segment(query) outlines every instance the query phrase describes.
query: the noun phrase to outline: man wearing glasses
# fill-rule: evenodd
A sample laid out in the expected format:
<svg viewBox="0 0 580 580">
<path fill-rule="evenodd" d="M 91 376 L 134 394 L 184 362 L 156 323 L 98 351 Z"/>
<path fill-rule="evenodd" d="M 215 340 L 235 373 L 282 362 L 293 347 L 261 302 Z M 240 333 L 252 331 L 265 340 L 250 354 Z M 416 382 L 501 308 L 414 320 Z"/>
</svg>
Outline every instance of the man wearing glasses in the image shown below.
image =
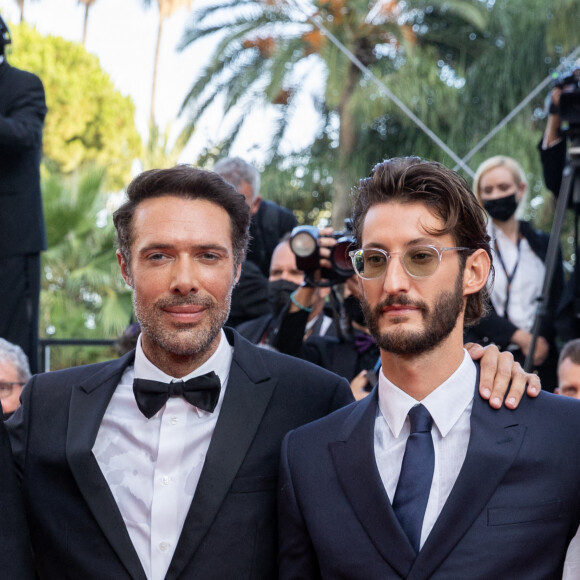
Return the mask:
<svg viewBox="0 0 580 580">
<path fill-rule="evenodd" d="M 29 367 L 28 358 L 20 347 L 4 339 L 0 338 L 0 400 L 4 420 L 8 419 L 18 407 L 20 403 L 20 395 L 23 385 L 27 382 L 31 375 Z"/>
<path fill-rule="evenodd" d="M 282 450 L 280 492 L 280 578 L 416 579 L 483 578 L 580 578 L 577 530 L 580 522 L 580 403 L 543 392 L 536 400 L 525 399 L 515 411 L 495 410 L 474 396 L 479 369 L 463 349 L 463 326 L 474 322 L 485 312 L 485 286 L 491 267 L 491 253 L 482 210 L 464 180 L 439 164 L 412 158 L 383 161 L 358 187 L 353 215 L 358 249 L 350 255 L 361 285 L 366 320 L 381 350 L 382 369 L 377 387 L 368 398 L 286 435 Z"/>
</svg>

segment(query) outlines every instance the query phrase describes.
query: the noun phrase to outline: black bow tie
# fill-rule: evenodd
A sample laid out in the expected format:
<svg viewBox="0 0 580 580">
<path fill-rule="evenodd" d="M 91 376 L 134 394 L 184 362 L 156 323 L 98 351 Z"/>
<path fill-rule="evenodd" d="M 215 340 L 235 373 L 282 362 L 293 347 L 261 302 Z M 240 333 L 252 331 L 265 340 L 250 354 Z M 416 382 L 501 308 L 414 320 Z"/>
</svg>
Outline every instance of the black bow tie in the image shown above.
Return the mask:
<svg viewBox="0 0 580 580">
<path fill-rule="evenodd" d="M 212 413 L 216 407 L 219 397 L 221 385 L 219 377 L 213 371 L 203 375 L 186 380 L 169 383 L 143 379 L 134 379 L 133 388 L 136 401 L 139 408 L 143 415 L 149 419 L 159 411 L 166 403 L 169 397 L 183 397 L 192 405 Z"/>
</svg>

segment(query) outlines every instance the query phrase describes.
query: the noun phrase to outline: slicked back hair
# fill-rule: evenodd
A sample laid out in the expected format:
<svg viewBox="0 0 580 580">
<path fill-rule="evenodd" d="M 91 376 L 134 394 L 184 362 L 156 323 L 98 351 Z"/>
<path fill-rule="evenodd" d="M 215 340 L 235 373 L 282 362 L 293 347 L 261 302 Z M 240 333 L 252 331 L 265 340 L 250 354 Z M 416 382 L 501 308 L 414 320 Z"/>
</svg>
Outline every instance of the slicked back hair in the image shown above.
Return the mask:
<svg viewBox="0 0 580 580">
<path fill-rule="evenodd" d="M 128 268 L 130 268 L 131 250 L 134 239 L 134 235 L 132 223 L 134 214 L 139 204 L 145 200 L 167 196 L 173 196 L 191 200 L 206 200 L 224 209 L 230 217 L 231 234 L 235 266 L 241 264 L 244 259 L 249 237 L 248 231 L 250 220 L 249 208 L 243 195 L 216 173 L 185 165 L 179 165 L 168 169 L 154 169 L 141 173 L 129 185 L 126 191 L 127 201 L 114 212 L 113 219 L 117 234 L 117 242 L 119 250 Z"/>
<path fill-rule="evenodd" d="M 486 230 L 486 219 L 485 214 L 466 181 L 455 172 L 436 162 L 425 161 L 417 157 L 387 159 L 374 167 L 369 177 L 362 179 L 357 187 L 353 189 L 354 206 L 353 215 L 353 225 L 358 247 L 362 245 L 362 230 L 368 210 L 376 204 L 392 202 L 404 204 L 420 203 L 426 206 L 443 224 L 439 230 L 426 232 L 432 235 L 452 235 L 456 246 L 467 247 L 471 250 L 459 253 L 461 269 L 465 266 L 466 258 L 480 248 L 485 250 L 491 260 L 490 240 Z M 465 325 L 475 324 L 486 312 L 488 307 L 487 290 L 485 286 L 478 293 L 469 295 L 467 299 L 464 320 Z M 490 274 L 493 276 L 493 266 Z"/>
</svg>

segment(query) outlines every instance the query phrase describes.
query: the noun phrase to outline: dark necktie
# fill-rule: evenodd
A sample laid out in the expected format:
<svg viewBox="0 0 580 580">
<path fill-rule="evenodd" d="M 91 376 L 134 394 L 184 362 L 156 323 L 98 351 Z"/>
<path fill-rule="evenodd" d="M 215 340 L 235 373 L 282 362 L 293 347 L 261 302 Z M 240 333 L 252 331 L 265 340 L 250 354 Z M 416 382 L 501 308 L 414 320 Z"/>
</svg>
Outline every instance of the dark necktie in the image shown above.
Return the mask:
<svg viewBox="0 0 580 580">
<path fill-rule="evenodd" d="M 183 381 L 168 383 L 143 379 L 134 379 L 133 388 L 136 401 L 141 412 L 149 419 L 159 411 L 166 403 L 169 397 L 183 397 L 192 405 L 209 412 L 213 412 L 218 401 L 221 385 L 219 377 L 212 371 L 206 374 Z"/>
<path fill-rule="evenodd" d="M 433 420 L 427 409 L 420 404 L 409 410 L 409 417 L 411 425 L 411 431 L 407 441 L 400 475 L 393 502 L 393 509 L 403 529 L 409 538 L 416 552 L 419 552 L 422 525 L 432 482 L 434 467 L 434 450 L 431 432 Z"/>
</svg>

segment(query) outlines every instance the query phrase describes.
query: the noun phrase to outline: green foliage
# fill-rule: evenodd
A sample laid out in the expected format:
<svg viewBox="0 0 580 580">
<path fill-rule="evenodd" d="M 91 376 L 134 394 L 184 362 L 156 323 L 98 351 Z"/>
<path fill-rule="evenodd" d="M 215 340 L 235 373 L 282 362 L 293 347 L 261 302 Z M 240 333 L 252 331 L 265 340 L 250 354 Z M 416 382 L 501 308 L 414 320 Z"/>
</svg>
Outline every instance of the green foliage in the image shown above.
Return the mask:
<svg viewBox="0 0 580 580">
<path fill-rule="evenodd" d="M 98 169 L 87 169 L 67 177 L 57 174 L 51 175 L 43 181 L 45 215 L 49 250 L 43 254 L 43 270 L 44 274 L 41 298 L 40 336 L 44 338 L 77 339 L 91 339 L 116 338 L 129 323 L 132 311 L 131 296 L 120 275 L 114 248 L 114 229 L 110 213 L 107 209 L 102 191 L 104 172 Z M 62 347 L 53 352 L 50 368 L 61 368 L 104 358 L 110 358 L 111 353 L 101 347 Z"/>
<path fill-rule="evenodd" d="M 278 124 L 272 140 L 270 161 L 278 166 L 289 152 L 285 144 L 286 128 L 299 116 L 298 97 L 316 78 L 323 91 L 314 94 L 314 101 L 324 121 L 323 130 L 317 138 L 317 149 L 323 142 L 334 150 L 330 157 L 325 154 L 308 162 L 304 175 L 316 175 L 315 166 L 320 163 L 335 177 L 330 184 L 334 204 L 333 219 L 339 228 L 348 211 L 349 186 L 380 158 L 379 150 L 367 146 L 375 120 L 385 115 L 385 98 L 370 81 L 316 25 L 323 26 L 378 78 L 388 84 L 409 79 L 410 63 L 422 62 L 422 81 L 395 85 L 411 92 L 421 105 L 423 97 L 416 92 L 443 94 L 452 90 L 440 78 L 435 64 L 444 52 L 454 67 L 466 66 L 477 57 L 475 47 L 466 48 L 466 40 L 470 34 L 479 33 L 485 29 L 488 15 L 481 3 L 475 0 L 454 0 L 442 2 L 377 2 L 334 0 L 320 0 L 310 3 L 311 15 L 289 3 L 272 2 L 265 0 L 225 0 L 204 6 L 197 11 L 192 25 L 185 33 L 182 46 L 188 46 L 205 37 L 219 36 L 219 40 L 205 67 L 187 95 L 183 109 L 194 123 L 219 96 L 223 98 L 225 112 L 239 110 L 239 121 L 223 145 L 226 153 L 243 124 L 244 117 L 255 108 L 270 105 L 278 110 Z M 295 197 L 285 205 L 293 206 Z"/>
<path fill-rule="evenodd" d="M 107 168 L 107 186 L 116 189 L 120 188 L 129 180 L 132 162 L 141 153 L 141 140 L 134 123 L 135 106 L 129 97 L 122 96 L 115 88 L 109 76 L 101 68 L 97 57 L 87 52 L 79 43 L 71 42 L 55 36 L 44 36 L 25 24 L 12 27 L 13 47 L 9 60 L 13 65 L 37 74 L 43 82 L 49 111 L 46 118 L 43 140 L 44 156 L 49 165 L 66 174 L 71 174 L 82 167 L 94 164 Z"/>
</svg>

